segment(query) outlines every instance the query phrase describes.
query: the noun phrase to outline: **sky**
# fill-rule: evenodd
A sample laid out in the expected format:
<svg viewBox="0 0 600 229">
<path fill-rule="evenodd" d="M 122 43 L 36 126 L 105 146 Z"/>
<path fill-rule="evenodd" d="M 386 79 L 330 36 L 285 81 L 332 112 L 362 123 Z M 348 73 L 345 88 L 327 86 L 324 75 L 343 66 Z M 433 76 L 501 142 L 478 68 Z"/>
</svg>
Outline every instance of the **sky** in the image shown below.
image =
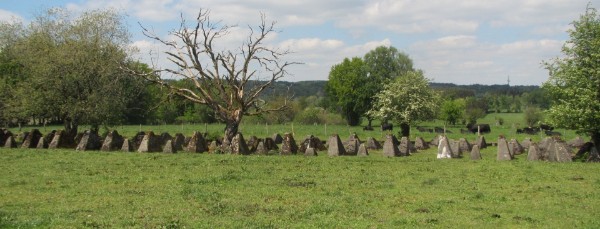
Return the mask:
<svg viewBox="0 0 600 229">
<path fill-rule="evenodd" d="M 281 80 L 288 81 L 327 80 L 331 67 L 346 58 L 361 57 L 369 51 L 379 46 L 392 46 L 405 53 L 413 60 L 415 68 L 423 70 L 427 78 L 439 83 L 472 84 L 506 84 L 510 81 L 510 85 L 540 85 L 548 79 L 548 73 L 541 63 L 561 56 L 561 48 L 569 38 L 567 31 L 572 27 L 571 23 L 584 13 L 589 3 L 593 7 L 600 7 L 600 0 L 430 0 L 426 1 L 408 0 L 135 0 L 57 0 L 51 1 L 17 0 L 0 0 L 0 21 L 10 21 L 19 20 L 27 23 L 46 8 L 61 7 L 76 13 L 97 9 L 112 8 L 124 13 L 132 38 L 132 44 L 140 50 L 136 57 L 145 62 L 153 61 L 158 66 L 168 65 L 167 61 L 158 54 L 166 49 L 143 35 L 140 25 L 150 28 L 160 37 L 168 39 L 170 31 L 178 28 L 182 16 L 189 20 L 193 20 L 201 8 L 210 10 L 211 19 L 229 25 L 237 25 L 228 38 L 222 40 L 220 45 L 225 48 L 235 49 L 241 45 L 241 40 L 247 33 L 246 27 L 259 25 L 261 13 L 265 14 L 267 21 L 276 21 L 277 33 L 266 40 L 271 46 L 289 49 L 294 52 L 286 56 L 286 60 L 303 62 L 288 69 L 290 74 Z"/>
</svg>

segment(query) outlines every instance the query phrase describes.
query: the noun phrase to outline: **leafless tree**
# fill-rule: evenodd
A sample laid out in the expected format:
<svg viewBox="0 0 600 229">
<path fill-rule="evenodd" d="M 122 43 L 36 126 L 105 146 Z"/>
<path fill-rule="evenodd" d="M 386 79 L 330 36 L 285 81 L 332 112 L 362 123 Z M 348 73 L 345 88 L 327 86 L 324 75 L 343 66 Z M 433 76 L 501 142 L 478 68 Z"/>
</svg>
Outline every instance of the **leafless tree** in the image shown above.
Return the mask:
<svg viewBox="0 0 600 229">
<path fill-rule="evenodd" d="M 169 68 L 157 69 L 150 73 L 136 72 L 141 76 L 152 82 L 159 84 L 169 89 L 174 93 L 196 103 L 204 104 L 213 109 L 218 119 L 226 123 L 225 136 L 229 141 L 237 134 L 240 123 L 244 115 L 256 115 L 267 112 L 280 111 L 287 108 L 287 104 L 277 107 L 268 107 L 264 101 L 259 99 L 260 95 L 276 81 L 287 75 L 286 69 L 291 65 L 300 63 L 286 61 L 282 59 L 289 51 L 266 45 L 265 40 L 269 35 L 276 32 L 274 28 L 276 22 L 267 23 L 265 15 L 261 13 L 261 22 L 258 27 L 248 26 L 249 33 L 240 47 L 219 49 L 217 43 L 224 40 L 232 31 L 235 26 L 223 25 L 219 22 L 212 22 L 210 16 L 210 10 L 200 10 L 194 22 L 190 24 L 181 15 L 181 23 L 179 28 L 169 33 L 175 40 L 168 40 L 159 37 L 143 26 L 144 35 L 168 47 L 169 51 L 165 52 L 173 67 Z M 176 78 L 188 81 L 188 86 L 174 85 L 172 80 L 164 80 Z"/>
</svg>

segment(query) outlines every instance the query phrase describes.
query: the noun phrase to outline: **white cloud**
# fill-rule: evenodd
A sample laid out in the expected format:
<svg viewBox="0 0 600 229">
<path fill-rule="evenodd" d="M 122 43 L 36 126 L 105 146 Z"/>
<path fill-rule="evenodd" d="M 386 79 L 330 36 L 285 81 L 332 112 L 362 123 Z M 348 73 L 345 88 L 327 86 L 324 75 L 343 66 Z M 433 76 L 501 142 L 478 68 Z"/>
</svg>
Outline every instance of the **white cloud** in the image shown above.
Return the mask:
<svg viewBox="0 0 600 229">
<path fill-rule="evenodd" d="M 325 49 L 326 50 L 330 50 L 338 48 L 345 44 L 340 40 L 336 40 L 332 39 L 322 40 L 318 38 L 305 38 L 303 39 L 291 39 L 281 42 L 280 46 L 284 48 L 288 48 L 297 52 L 310 51 L 321 50 Z"/>
<path fill-rule="evenodd" d="M 541 67 L 541 62 L 559 55 L 563 41 L 543 39 L 539 40 L 525 40 L 501 44 L 497 44 L 481 41 L 472 36 L 450 36 L 433 40 L 418 42 L 410 47 L 411 53 L 417 53 L 413 57 L 416 67 L 425 70 L 428 77 L 432 78 L 437 82 L 450 82 L 460 84 L 470 84 L 474 83 L 489 84 L 503 84 L 509 76 L 514 84 L 534 85 L 541 83 L 547 79 L 547 71 Z"/>
<path fill-rule="evenodd" d="M 303 62 L 303 65 L 294 66 L 288 70 L 294 75 L 284 80 L 326 80 L 332 66 L 341 62 L 344 58 L 361 57 L 369 51 L 379 46 L 389 46 L 392 42 L 388 39 L 377 41 L 371 41 L 355 45 L 348 45 L 338 40 L 323 40 L 316 38 L 293 40 L 287 40 L 280 43 L 282 47 L 289 47 L 296 52 L 289 55 L 288 58 L 293 61 Z"/>
<path fill-rule="evenodd" d="M 531 31 L 531 33 L 535 35 L 548 36 L 553 36 L 562 34 L 566 34 L 567 31 L 573 27 L 568 25 L 562 25 L 558 24 L 556 25 L 545 25 L 534 27 Z"/>
<path fill-rule="evenodd" d="M 24 21 L 23 17 L 16 13 L 9 11 L 1 9 L 0 10 L 0 21 L 9 22 L 22 22 Z"/>
<path fill-rule="evenodd" d="M 287 48 L 295 52 L 288 57 L 306 64 L 289 69 L 297 76 L 286 80 L 326 79 L 331 66 L 340 62 L 346 57 L 360 56 L 380 45 L 392 45 L 401 50 L 406 50 L 418 68 L 425 70 L 429 77 L 441 82 L 468 83 L 504 83 L 509 74 L 513 83 L 538 84 L 544 81 L 547 74 L 540 67 L 540 62 L 558 55 L 571 21 L 575 20 L 584 12 L 589 0 L 515 0 L 493 1 L 469 0 L 434 0 L 426 1 L 404 0 L 243 0 L 102 0 L 86 0 L 68 4 L 68 8 L 79 11 L 109 7 L 124 10 L 133 20 L 156 30 L 159 35 L 168 38 L 166 29 L 177 29 L 180 12 L 189 20 L 193 20 L 199 9 L 209 9 L 213 20 L 228 24 L 238 25 L 226 39 L 219 40 L 218 47 L 225 49 L 237 48 L 247 37 L 246 25 L 257 25 L 263 12 L 268 21 L 278 21 L 276 28 L 286 31 L 282 34 L 273 33 L 265 42 L 273 46 Z M 139 40 L 135 45 L 142 50 L 158 50 Z M 600 0 L 591 0 L 592 6 L 600 7 Z M 131 33 L 139 33 L 136 25 L 132 25 Z M 0 11 L 0 17 L 5 16 L 4 12 Z"/>
</svg>

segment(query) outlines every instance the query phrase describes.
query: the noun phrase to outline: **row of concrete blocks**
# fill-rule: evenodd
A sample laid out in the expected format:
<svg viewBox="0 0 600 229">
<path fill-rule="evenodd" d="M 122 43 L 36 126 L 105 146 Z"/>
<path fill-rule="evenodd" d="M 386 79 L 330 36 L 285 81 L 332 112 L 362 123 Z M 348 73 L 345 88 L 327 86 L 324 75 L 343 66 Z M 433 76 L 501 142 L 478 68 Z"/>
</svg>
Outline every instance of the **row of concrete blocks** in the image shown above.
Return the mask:
<svg viewBox="0 0 600 229">
<path fill-rule="evenodd" d="M 502 136 L 498 138 L 496 160 L 501 161 L 514 160 L 516 155 L 520 155 L 527 152 L 527 160 L 532 161 L 567 162 L 572 162 L 575 156 L 587 153 L 588 157 L 583 159 L 587 162 L 600 162 L 600 157 L 595 147 L 590 147 L 590 143 L 586 143 L 579 137 L 571 141 L 567 142 L 555 137 L 548 137 L 544 139 L 539 143 L 535 143 L 529 138 L 520 143 L 515 139 L 508 140 Z M 486 146 L 483 135 L 479 137 L 479 142 L 484 142 L 483 144 L 476 144 L 472 145 L 462 139 L 456 143 L 444 136 L 440 136 L 440 140 L 438 146 L 437 159 L 450 158 L 461 158 L 463 152 L 470 152 L 470 157 L 473 161 L 483 159 L 480 152 L 481 146 Z M 573 154 L 573 148 L 580 148 L 576 155 Z"/>
</svg>

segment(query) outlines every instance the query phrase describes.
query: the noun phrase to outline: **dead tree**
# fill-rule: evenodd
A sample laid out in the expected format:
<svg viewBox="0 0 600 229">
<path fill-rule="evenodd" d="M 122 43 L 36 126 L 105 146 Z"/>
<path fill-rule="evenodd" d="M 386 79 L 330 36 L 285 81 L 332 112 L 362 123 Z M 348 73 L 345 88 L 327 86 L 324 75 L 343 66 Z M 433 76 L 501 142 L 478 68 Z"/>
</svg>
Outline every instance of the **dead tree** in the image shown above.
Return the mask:
<svg viewBox="0 0 600 229">
<path fill-rule="evenodd" d="M 226 123 L 225 136 L 229 141 L 235 136 L 243 116 L 283 110 L 287 108 L 286 104 L 276 107 L 269 107 L 259 96 L 276 81 L 287 75 L 287 67 L 299 63 L 286 61 L 282 59 L 289 51 L 266 45 L 265 40 L 270 33 L 275 33 L 274 27 L 276 22 L 267 23 L 265 15 L 261 13 L 261 22 L 258 27 L 248 26 L 249 34 L 241 46 L 234 49 L 227 48 L 219 49 L 217 43 L 229 35 L 235 26 L 223 25 L 218 22 L 214 23 L 210 19 L 210 11 L 200 10 L 194 22 L 189 25 L 182 15 L 180 28 L 169 33 L 175 40 L 169 40 L 161 38 L 142 26 L 144 33 L 147 37 L 157 41 L 170 50 L 165 53 L 174 66 L 170 68 L 156 69 L 149 73 L 131 71 L 137 75 L 167 88 L 173 93 L 193 102 L 206 105 L 214 111 L 218 119 Z M 189 82 L 189 87 L 173 84 L 168 79 L 182 79 Z"/>
</svg>

